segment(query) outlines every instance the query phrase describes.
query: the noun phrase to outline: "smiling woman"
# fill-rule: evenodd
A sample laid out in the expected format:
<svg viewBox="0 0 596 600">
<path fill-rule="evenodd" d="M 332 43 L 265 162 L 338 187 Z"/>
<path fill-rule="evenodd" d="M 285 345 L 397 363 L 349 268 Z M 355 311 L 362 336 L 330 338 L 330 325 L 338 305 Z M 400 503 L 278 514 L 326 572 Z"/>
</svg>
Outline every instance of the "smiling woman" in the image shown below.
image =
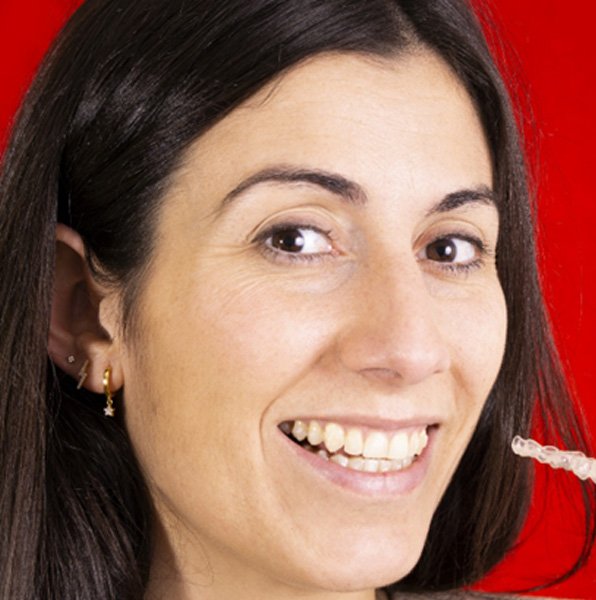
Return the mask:
<svg viewBox="0 0 596 600">
<path fill-rule="evenodd" d="M 157 245 L 142 289 L 135 340 L 109 352 L 118 387 L 125 384 L 126 425 L 143 472 L 151 474 L 150 486 L 157 514 L 168 516 L 163 547 L 157 545 L 152 582 L 172 582 L 166 566 L 182 562 L 197 586 L 216 574 L 208 593 L 220 598 L 231 595 L 218 585 L 249 581 L 251 572 L 268 573 L 271 597 L 282 597 L 281 581 L 298 587 L 353 591 L 404 577 L 414 566 L 422 550 L 432 516 L 461 458 L 501 364 L 506 332 L 506 309 L 494 262 L 499 217 L 494 204 L 471 189 L 492 186 L 489 152 L 471 101 L 444 63 L 429 51 L 420 50 L 398 59 L 329 54 L 308 60 L 256 94 L 192 145 L 167 194 L 156 230 Z M 50 348 L 56 358 L 69 352 L 58 341 L 72 336 L 59 334 Z M 364 152 L 346 153 L 357 141 Z M 221 444 L 228 436 L 243 442 Z M 105 329 L 117 332 L 116 320 Z"/>
<path fill-rule="evenodd" d="M 474 582 L 503 557 L 522 525 L 531 484 L 527 467 L 508 450 L 514 434 L 528 435 L 534 406 L 558 425 L 547 433 L 586 449 L 568 400 L 544 315 L 535 266 L 529 203 L 516 129 L 506 94 L 474 16 L 464 2 L 348 1 L 163 2 L 90 0 L 72 18 L 49 55 L 23 107 L 3 167 L 0 191 L 2 346 L 2 477 L 9 494 L 2 495 L 1 591 L 9 598 L 291 598 L 371 600 L 378 594 L 453 589 Z M 583 562 L 594 532 L 592 497 L 586 487 L 587 528 Z"/>
</svg>

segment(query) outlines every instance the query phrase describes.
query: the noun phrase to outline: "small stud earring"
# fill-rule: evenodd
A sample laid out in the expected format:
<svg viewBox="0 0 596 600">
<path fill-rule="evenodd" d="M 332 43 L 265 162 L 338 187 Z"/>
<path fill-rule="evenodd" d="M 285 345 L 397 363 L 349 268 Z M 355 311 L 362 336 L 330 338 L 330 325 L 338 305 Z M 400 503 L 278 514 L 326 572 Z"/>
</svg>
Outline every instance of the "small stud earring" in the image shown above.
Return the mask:
<svg viewBox="0 0 596 600">
<path fill-rule="evenodd" d="M 89 365 L 89 360 L 85 360 L 78 374 L 79 380 L 78 378 L 77 389 L 81 389 L 88 375 L 88 374 L 87 370 Z"/>
<path fill-rule="evenodd" d="M 76 359 L 74 355 L 69 355 L 67 358 L 67 363 L 70 364 L 74 364 L 76 361 Z"/>
<path fill-rule="evenodd" d="M 107 367 L 104 372 L 103 379 L 104 392 L 106 397 L 106 406 L 104 409 L 104 415 L 107 417 L 114 417 L 115 411 L 113 403 L 112 393 L 110 387 L 111 367 Z"/>
</svg>

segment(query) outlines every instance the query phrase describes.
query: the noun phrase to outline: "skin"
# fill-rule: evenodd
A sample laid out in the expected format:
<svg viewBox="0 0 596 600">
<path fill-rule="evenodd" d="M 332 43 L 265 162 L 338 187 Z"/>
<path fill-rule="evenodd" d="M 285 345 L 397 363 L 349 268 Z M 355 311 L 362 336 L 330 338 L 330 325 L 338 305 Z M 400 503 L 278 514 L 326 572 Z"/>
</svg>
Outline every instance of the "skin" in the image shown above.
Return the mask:
<svg viewBox="0 0 596 600">
<path fill-rule="evenodd" d="M 102 289 L 84 269 L 80 237 L 62 225 L 58 227 L 59 257 L 50 351 L 58 362 L 73 351 L 91 361 L 86 386 L 101 393 L 101 376 L 108 363 L 113 367 L 112 388 L 125 387 L 121 410 L 155 502 L 156 538 L 153 568 L 146 598 L 205 599 L 243 597 L 372 600 L 375 588 L 399 580 L 413 568 L 423 548 L 431 517 L 464 451 L 501 364 L 505 341 L 506 309 L 494 262 L 498 225 L 498 211 L 488 202 L 473 202 L 438 213 L 428 214 L 448 193 L 492 186 L 489 151 L 473 104 L 449 68 L 431 52 L 422 50 L 390 60 L 336 54 L 316 57 L 291 70 L 217 124 L 191 148 L 164 201 L 158 224 L 156 249 L 137 306 L 138 326 L 131 337 L 122 337 L 118 311 L 119 291 Z M 427 473 L 415 488 L 403 494 L 357 493 L 326 480 L 289 453 L 278 426 L 282 421 L 308 416 L 332 419 L 426 420 L 435 426 Z M 255 185 L 221 208 L 222 199 L 245 179 L 262 169 L 280 164 L 302 169 L 326 169 L 358 184 L 366 195 L 366 203 L 353 204 L 314 184 L 269 182 Z M 260 233 L 288 221 L 321 230 L 303 230 L 310 261 L 271 247 L 272 239 Z M 465 239 L 456 239 L 457 260 L 448 264 L 435 259 L 433 241 L 444 236 L 479 238 L 486 248 L 485 254 Z M 84 300 L 70 292 L 82 280 L 88 292 Z M 90 326 L 93 311 L 107 337 Z M 78 365 L 60 364 L 76 377 Z M 67 316 L 79 304 L 79 322 Z"/>
</svg>

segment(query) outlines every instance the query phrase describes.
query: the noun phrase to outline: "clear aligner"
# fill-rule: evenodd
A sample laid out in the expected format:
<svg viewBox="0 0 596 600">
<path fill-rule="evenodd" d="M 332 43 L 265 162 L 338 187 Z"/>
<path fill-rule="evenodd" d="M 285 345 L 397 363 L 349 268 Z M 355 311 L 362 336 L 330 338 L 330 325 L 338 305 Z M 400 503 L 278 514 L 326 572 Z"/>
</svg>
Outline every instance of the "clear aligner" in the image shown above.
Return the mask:
<svg viewBox="0 0 596 600">
<path fill-rule="evenodd" d="M 512 442 L 511 446 L 514 453 L 519 456 L 533 458 L 543 464 L 547 464 L 553 468 L 557 469 L 561 468 L 572 472 L 583 481 L 589 478 L 596 483 L 596 459 L 587 457 L 583 453 L 575 451 L 562 451 L 553 446 L 543 446 L 534 440 L 530 439 L 524 439 L 516 435 Z"/>
</svg>

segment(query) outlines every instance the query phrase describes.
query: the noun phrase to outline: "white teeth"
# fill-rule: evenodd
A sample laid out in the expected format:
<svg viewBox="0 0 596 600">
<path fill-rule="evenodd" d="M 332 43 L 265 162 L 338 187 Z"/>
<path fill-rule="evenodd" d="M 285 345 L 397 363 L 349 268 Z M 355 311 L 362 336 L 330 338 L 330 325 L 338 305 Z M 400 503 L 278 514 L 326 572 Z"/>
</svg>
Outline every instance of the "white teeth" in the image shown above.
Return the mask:
<svg viewBox="0 0 596 600">
<path fill-rule="evenodd" d="M 378 460 L 372 459 L 365 459 L 364 462 L 364 467 L 363 469 L 365 472 L 374 473 L 378 472 L 379 462 Z"/>
<path fill-rule="evenodd" d="M 428 444 L 428 434 L 426 429 L 423 429 L 419 434 L 419 440 L 420 444 L 418 454 L 417 452 L 418 456 L 424 449 Z"/>
<path fill-rule="evenodd" d="M 423 450 L 426 446 L 428 442 L 428 437 L 425 430 L 419 430 L 421 431 L 414 432 L 410 438 L 409 447 L 409 455 L 420 455 Z"/>
<path fill-rule="evenodd" d="M 345 437 L 343 428 L 341 426 L 334 423 L 329 423 L 325 426 L 324 437 L 325 446 L 330 453 L 334 453 L 344 446 Z"/>
<path fill-rule="evenodd" d="M 392 435 L 382 431 L 369 431 L 366 437 L 359 427 L 351 427 L 346 431 L 341 425 L 331 422 L 321 424 L 317 421 L 305 421 L 297 420 L 293 422 L 284 422 L 280 428 L 287 433 L 291 430 L 291 435 L 296 441 L 310 444 L 306 448 L 324 458 L 346 468 L 369 472 L 387 472 L 405 468 L 411 464 L 415 458 L 421 454 L 428 444 L 429 440 L 426 427 L 397 431 Z"/>
<path fill-rule="evenodd" d="M 349 429 L 345 439 L 344 450 L 345 453 L 354 456 L 362 454 L 363 448 L 363 436 L 361 430 L 355 428 Z"/>
<path fill-rule="evenodd" d="M 418 454 L 420 450 L 419 436 L 417 430 L 409 436 L 409 440 L 408 455 L 412 456 Z"/>
<path fill-rule="evenodd" d="M 389 452 L 388 455 L 390 459 L 398 460 L 402 460 L 408 456 L 409 449 L 409 445 L 408 436 L 405 432 L 398 432 L 392 436 L 389 448 Z"/>
<path fill-rule="evenodd" d="M 348 467 L 349 463 L 349 460 L 347 456 L 340 454 L 333 454 L 330 459 L 333 462 L 343 467 Z"/>
<path fill-rule="evenodd" d="M 362 453 L 365 458 L 387 458 L 389 441 L 386 434 L 379 432 L 371 432 L 366 438 L 363 451 Z"/>
<path fill-rule="evenodd" d="M 324 432 L 319 423 L 315 421 L 311 421 L 309 424 L 307 437 L 310 444 L 314 446 L 318 445 L 323 442 L 324 436 Z"/>
<path fill-rule="evenodd" d="M 315 453 L 318 457 L 327 462 L 332 462 L 344 468 L 363 472 L 374 473 L 385 473 L 398 471 L 406 468 L 413 463 L 414 459 L 412 456 L 402 460 L 394 460 L 378 459 L 358 457 L 349 457 L 343 454 L 338 453 L 330 454 L 324 449 L 317 450 L 308 444 L 307 448 L 309 452 Z"/>
<path fill-rule="evenodd" d="M 378 471 L 381 472 L 387 472 L 391 470 L 391 461 L 382 459 L 384 460 L 382 460 L 377 461 L 379 462 L 379 466 Z"/>
<path fill-rule="evenodd" d="M 392 469 L 403 469 L 411 465 L 413 461 L 413 458 L 409 457 L 411 458 L 407 458 L 400 461 L 392 461 Z"/>
<path fill-rule="evenodd" d="M 348 459 L 348 468 L 355 470 L 360 471 L 364 470 L 364 459 L 360 457 L 354 457 Z"/>
<path fill-rule="evenodd" d="M 318 456 L 323 459 L 327 461 L 329 460 L 329 454 L 324 450 L 322 449 L 317 452 L 317 454 Z"/>
<path fill-rule="evenodd" d="M 307 437 L 308 429 L 306 425 L 303 421 L 298 420 L 294 422 L 294 424 L 291 433 L 294 438 L 299 441 L 303 441 Z"/>
</svg>

